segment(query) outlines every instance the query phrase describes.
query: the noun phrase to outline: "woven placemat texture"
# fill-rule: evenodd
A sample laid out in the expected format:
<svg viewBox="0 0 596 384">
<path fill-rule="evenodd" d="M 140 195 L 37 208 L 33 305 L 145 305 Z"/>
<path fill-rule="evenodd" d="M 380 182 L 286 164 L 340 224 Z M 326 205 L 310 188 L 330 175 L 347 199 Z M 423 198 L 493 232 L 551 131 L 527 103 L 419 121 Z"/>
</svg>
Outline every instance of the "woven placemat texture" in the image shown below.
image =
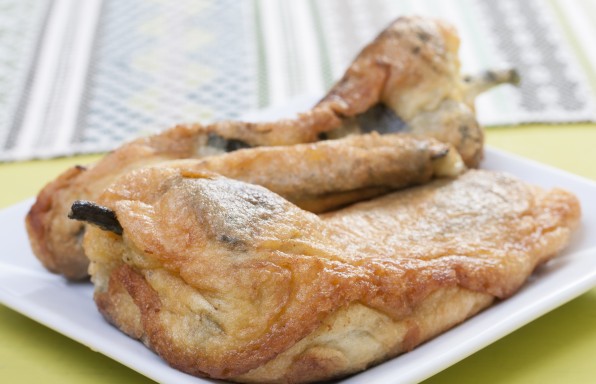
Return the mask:
<svg viewBox="0 0 596 384">
<path fill-rule="evenodd" d="M 527 123 L 596 121 L 596 53 L 590 41 L 596 34 L 596 0 L 400 0 L 303 0 L 299 1 L 279 0 L 152 0 L 0 0 L 0 162 L 106 151 L 127 140 L 181 123 L 239 118 L 248 111 L 284 103 L 303 95 L 320 95 L 339 78 L 356 53 L 391 21 L 401 15 L 419 14 L 443 18 L 455 24 L 462 39 L 461 56 L 463 70 L 472 74 L 486 69 L 513 66 L 522 74 L 522 84 L 518 87 L 504 86 L 479 97 L 477 106 L 480 122 L 488 126 Z"/>
</svg>

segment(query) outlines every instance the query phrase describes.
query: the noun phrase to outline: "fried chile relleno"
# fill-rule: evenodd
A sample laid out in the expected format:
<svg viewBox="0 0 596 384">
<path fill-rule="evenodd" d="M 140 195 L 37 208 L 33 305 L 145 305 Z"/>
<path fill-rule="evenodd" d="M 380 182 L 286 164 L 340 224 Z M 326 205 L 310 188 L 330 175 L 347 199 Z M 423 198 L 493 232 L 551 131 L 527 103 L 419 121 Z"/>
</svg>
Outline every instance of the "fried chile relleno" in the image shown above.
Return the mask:
<svg viewBox="0 0 596 384">
<path fill-rule="evenodd" d="M 414 17 L 397 19 L 358 55 L 343 77 L 315 107 L 295 118 L 266 123 L 220 122 L 209 125 L 182 126 L 123 145 L 89 168 L 72 168 L 42 190 L 26 219 L 33 250 L 47 268 L 73 279 L 86 277 L 88 266 L 95 288 L 94 298 L 102 315 L 125 333 L 145 343 L 172 366 L 194 375 L 245 382 L 307 382 L 333 379 L 357 372 L 408 350 L 517 291 L 537 265 L 543 263 L 564 248 L 581 215 L 576 197 L 560 190 L 545 191 L 499 173 L 463 170 L 477 166 L 482 157 L 483 133 L 474 116 L 474 97 L 495 84 L 518 82 L 515 71 L 490 71 L 478 77 L 461 77 L 457 55 L 459 42 L 451 26 L 439 21 Z M 399 192 L 390 191 L 422 184 Z"/>
<path fill-rule="evenodd" d="M 416 138 L 411 136 L 390 134 L 381 136 L 375 132 L 331 141 L 297 145 L 290 147 L 261 147 L 203 159 L 174 160 L 161 163 L 155 167 L 176 168 L 187 174 L 212 172 L 228 177 L 264 186 L 302 208 L 316 213 L 323 212 L 386 193 L 392 190 L 427 182 L 435 177 L 455 177 L 465 169 L 459 155 L 448 146 L 433 139 Z M 113 211 L 89 201 L 74 201 L 68 218 L 89 223 L 120 235 L 122 231 Z"/>
<path fill-rule="evenodd" d="M 350 136 L 342 139 L 283 147 L 260 147 L 197 160 L 178 160 L 162 163 L 157 166 L 182 169 L 186 172 L 211 171 L 227 177 L 263 186 L 285 198 L 301 208 L 317 213 L 328 211 L 358 201 L 370 198 L 393 190 L 424 183 L 435 177 L 454 177 L 466 169 L 457 152 L 448 146 L 435 140 L 395 134 L 382 135 L 372 133 Z"/>
<path fill-rule="evenodd" d="M 228 177 L 264 186 L 302 208 L 317 213 L 335 209 L 348 204 L 380 195 L 396 189 L 424 183 L 436 177 L 455 177 L 465 169 L 458 154 L 448 146 L 433 139 L 416 138 L 408 135 L 380 135 L 373 133 L 364 135 L 351 136 L 344 139 L 285 147 L 261 147 L 203 159 L 175 160 L 161 163 L 155 166 L 176 169 L 189 175 L 196 173 L 213 172 Z M 69 218 L 93 224 L 118 234 L 120 230 L 113 212 L 88 201 L 77 201 L 72 205 Z"/>
<path fill-rule="evenodd" d="M 303 382 L 335 378 L 352 373 L 408 350 L 478 312 L 497 298 L 506 298 L 518 290 L 536 266 L 554 256 L 568 243 L 571 232 L 577 225 L 580 213 L 577 198 L 561 190 L 545 191 L 503 174 L 485 171 L 469 171 L 456 179 L 445 179 L 387 195 L 319 216 L 301 209 L 266 188 L 209 174 L 162 167 L 134 171 L 106 190 L 96 203 L 114 211 L 123 229 L 122 236 L 90 226 L 83 243 L 90 258 L 97 306 L 106 318 L 132 337 L 140 339 L 174 367 L 194 375 L 248 382 Z"/>
<path fill-rule="evenodd" d="M 86 170 L 74 168 L 67 171 L 43 189 L 29 212 L 26 221 L 32 249 L 46 268 L 72 279 L 86 278 L 88 263 L 79 240 L 84 230 L 83 224 L 66 218 L 74 200 L 95 200 L 112 181 L 126 172 L 167 160 L 186 158 L 201 158 L 247 147 L 285 145 L 314 142 L 320 139 L 342 137 L 348 134 L 378 130 L 384 132 L 400 131 L 431 136 L 454 146 L 468 166 L 477 166 L 482 156 L 483 133 L 475 118 L 473 100 L 477 93 L 497 84 L 515 80 L 511 73 L 502 71 L 500 76 L 461 79 L 457 54 L 459 41 L 453 28 L 444 22 L 417 17 L 404 17 L 395 21 L 358 55 L 343 77 L 316 106 L 296 118 L 264 123 L 254 123 L 227 121 L 206 125 L 178 126 L 159 134 L 135 140 L 120 147 Z"/>
</svg>

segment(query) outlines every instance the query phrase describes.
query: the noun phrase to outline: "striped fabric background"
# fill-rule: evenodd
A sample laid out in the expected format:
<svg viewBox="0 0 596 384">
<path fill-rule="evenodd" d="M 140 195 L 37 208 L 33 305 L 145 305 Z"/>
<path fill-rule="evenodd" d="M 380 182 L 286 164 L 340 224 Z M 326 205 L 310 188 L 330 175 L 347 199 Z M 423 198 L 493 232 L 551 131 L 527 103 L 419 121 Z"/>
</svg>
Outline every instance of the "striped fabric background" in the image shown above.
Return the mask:
<svg viewBox="0 0 596 384">
<path fill-rule="evenodd" d="M 177 123 L 241 118 L 247 111 L 297 100 L 315 100 L 339 78 L 356 53 L 391 21 L 400 15 L 419 14 L 443 18 L 456 25 L 462 38 L 461 59 L 464 71 L 475 72 L 490 68 L 514 66 L 521 72 L 523 82 L 520 88 L 505 86 L 480 97 L 478 103 L 479 120 L 486 125 L 513 124 L 535 122 L 565 122 L 596 121 L 596 52 L 591 41 L 596 34 L 596 0 L 323 0 L 177 0 L 0 0 L 0 161 L 6 161 L 105 151 L 131 138 L 164 129 Z"/>
</svg>

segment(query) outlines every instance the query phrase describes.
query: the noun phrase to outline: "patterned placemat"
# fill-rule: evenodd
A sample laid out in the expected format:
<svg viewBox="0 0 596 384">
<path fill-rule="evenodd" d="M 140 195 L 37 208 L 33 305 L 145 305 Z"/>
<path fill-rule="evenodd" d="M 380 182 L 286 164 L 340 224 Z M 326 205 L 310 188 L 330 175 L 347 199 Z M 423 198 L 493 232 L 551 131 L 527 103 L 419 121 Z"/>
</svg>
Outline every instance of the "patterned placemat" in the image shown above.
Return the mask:
<svg viewBox="0 0 596 384">
<path fill-rule="evenodd" d="M 489 68 L 515 66 L 521 73 L 523 82 L 519 88 L 504 86 L 480 97 L 477 104 L 479 119 L 485 126 L 537 122 L 565 122 L 596 121 L 596 53 L 590 41 L 596 34 L 596 0 L 400 0 L 299 0 L 176 0 L 0 0 L 0 161 L 6 161 L 105 151 L 133 137 L 163 129 L 178 123 L 238 118 L 247 111 L 283 103 L 302 95 L 320 95 L 338 79 L 357 52 L 392 20 L 400 15 L 419 14 L 445 18 L 456 25 L 462 38 L 461 59 L 464 71 L 473 73 Z"/>
</svg>

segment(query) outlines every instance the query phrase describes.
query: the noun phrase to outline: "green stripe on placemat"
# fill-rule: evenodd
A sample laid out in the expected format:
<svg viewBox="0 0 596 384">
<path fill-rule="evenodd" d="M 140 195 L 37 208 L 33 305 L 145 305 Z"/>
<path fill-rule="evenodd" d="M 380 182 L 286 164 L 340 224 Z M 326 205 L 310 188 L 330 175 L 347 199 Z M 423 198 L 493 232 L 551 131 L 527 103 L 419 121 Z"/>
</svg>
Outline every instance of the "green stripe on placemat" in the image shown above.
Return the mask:
<svg viewBox="0 0 596 384">
<path fill-rule="evenodd" d="M 555 0 L 547 0 L 554 11 L 555 16 L 561 26 L 567 41 L 570 45 L 589 79 L 591 88 L 596 96 L 596 73 L 584 51 L 578 42 L 574 34 L 570 24 L 572 21 L 567 19 L 564 13 Z M 596 16 L 590 12 L 594 10 L 586 9 L 586 13 L 592 22 L 596 24 Z M 579 2 L 585 7 L 587 2 Z"/>
<path fill-rule="evenodd" d="M 262 17 L 260 7 L 260 0 L 254 0 L 254 11 L 257 45 L 258 74 L 257 75 L 258 80 L 257 85 L 258 91 L 258 108 L 265 108 L 269 103 L 269 92 L 268 83 L 267 66 L 265 54 L 265 45 L 262 24 Z"/>
<path fill-rule="evenodd" d="M 314 0 L 310 0 L 309 4 L 312 16 L 316 34 L 321 62 L 322 77 L 324 81 L 324 86 L 327 88 L 333 84 L 333 80 L 330 61 L 327 44 L 323 31 L 321 16 L 316 4 Z"/>
<path fill-rule="evenodd" d="M 284 43 L 285 55 L 284 59 L 287 69 L 287 73 L 289 93 L 290 95 L 294 95 L 297 93 L 299 73 L 297 66 L 298 60 L 295 34 L 295 30 L 288 7 L 289 3 L 285 2 L 281 2 L 280 7 L 282 22 L 282 28 L 285 44 Z"/>
</svg>

